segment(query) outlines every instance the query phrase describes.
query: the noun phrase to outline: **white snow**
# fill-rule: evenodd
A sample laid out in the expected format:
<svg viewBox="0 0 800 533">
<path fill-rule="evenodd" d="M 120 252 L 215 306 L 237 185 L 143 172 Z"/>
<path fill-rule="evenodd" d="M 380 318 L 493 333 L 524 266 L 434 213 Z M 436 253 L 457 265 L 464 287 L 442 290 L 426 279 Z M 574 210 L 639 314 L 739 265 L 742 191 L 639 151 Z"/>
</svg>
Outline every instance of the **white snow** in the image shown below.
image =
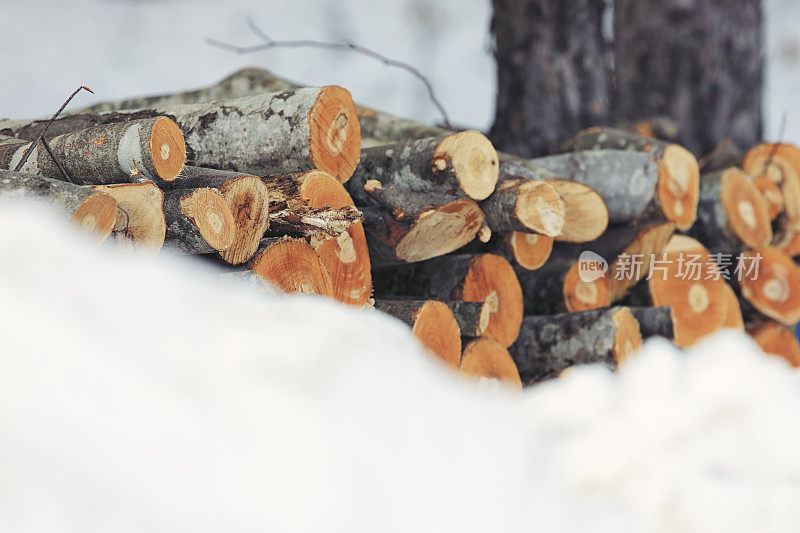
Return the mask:
<svg viewBox="0 0 800 533">
<path fill-rule="evenodd" d="M 574 370 L 521 396 L 456 385 L 452 376 L 419 351 L 404 326 L 375 312 L 361 311 L 310 296 L 272 297 L 247 285 L 218 281 L 207 266 L 169 255 L 154 260 L 90 245 L 37 206 L 0 204 L 0 532 L 306 531 L 369 532 L 381 531 L 702 532 L 796 531 L 800 518 L 800 378 L 779 359 L 761 354 L 741 333 L 719 336 L 686 356 L 663 343 L 647 343 L 643 354 L 614 375 L 596 366 Z"/>
</svg>

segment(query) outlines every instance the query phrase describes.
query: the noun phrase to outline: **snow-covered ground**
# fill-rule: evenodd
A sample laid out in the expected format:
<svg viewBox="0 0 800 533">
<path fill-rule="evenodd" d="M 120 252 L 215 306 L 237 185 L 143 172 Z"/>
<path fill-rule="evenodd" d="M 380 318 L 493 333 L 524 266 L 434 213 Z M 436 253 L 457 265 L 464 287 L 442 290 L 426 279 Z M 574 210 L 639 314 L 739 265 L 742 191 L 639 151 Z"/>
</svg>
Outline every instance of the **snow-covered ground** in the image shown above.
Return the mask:
<svg viewBox="0 0 800 533">
<path fill-rule="evenodd" d="M 351 40 L 421 69 L 430 79 L 455 124 L 488 129 L 494 113 L 495 67 L 490 52 L 490 0 L 228 0 L 213 0 L 42 0 L 36 1 L 0 0 L 0 33 L 5 47 L 0 59 L 0 117 L 19 118 L 52 114 L 75 87 L 85 83 L 97 92 L 96 96 L 81 94 L 74 107 L 102 100 L 205 86 L 241 66 L 253 64 L 267 67 L 289 78 L 311 84 L 337 83 L 349 88 L 358 102 L 406 116 L 432 122 L 441 120 L 420 82 L 405 72 L 352 53 L 306 49 L 277 49 L 248 56 L 239 56 L 207 46 L 203 39 L 211 37 L 239 44 L 256 44 L 256 40 L 246 27 L 246 17 L 251 16 L 275 39 Z M 767 16 L 766 138 L 777 138 L 782 114 L 787 113 L 786 139 L 800 144 L 800 34 L 798 0 L 765 0 Z"/>
<path fill-rule="evenodd" d="M 307 296 L 272 297 L 248 287 L 224 282 L 185 258 L 162 256 L 157 260 L 119 253 L 85 242 L 36 206 L 0 204 L 0 520 L 0 532 L 298 531 L 363 533 L 413 531 L 448 532 L 525 531 L 554 532 L 791 532 L 800 524 L 800 376 L 779 358 L 762 355 L 743 334 L 721 335 L 687 355 L 656 341 L 614 375 L 597 366 L 571 370 L 565 377 L 516 396 L 507 391 L 486 392 L 454 382 L 453 376 L 419 351 L 406 328 L 388 317 Z"/>
</svg>

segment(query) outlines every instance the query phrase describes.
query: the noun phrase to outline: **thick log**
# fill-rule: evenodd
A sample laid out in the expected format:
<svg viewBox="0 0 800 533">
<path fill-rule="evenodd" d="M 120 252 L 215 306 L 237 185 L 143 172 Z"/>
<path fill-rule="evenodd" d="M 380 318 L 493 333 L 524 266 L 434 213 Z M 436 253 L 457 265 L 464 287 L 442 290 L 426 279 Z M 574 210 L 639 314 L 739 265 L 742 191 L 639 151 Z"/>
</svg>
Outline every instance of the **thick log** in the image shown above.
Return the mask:
<svg viewBox="0 0 800 533">
<path fill-rule="evenodd" d="M 636 119 L 643 116 L 666 115 L 677 121 L 679 128 L 677 142 L 698 154 L 708 153 L 722 137 L 729 137 L 742 146 L 750 146 L 761 139 L 762 123 L 763 35 L 761 0 L 739 0 L 735 2 L 724 0 L 617 0 L 614 9 L 614 113 L 617 119 Z"/>
<path fill-rule="evenodd" d="M 609 218 L 608 211 L 601 197 L 590 188 L 582 184 L 566 180 L 554 179 L 546 181 L 555 188 L 565 205 L 565 214 L 564 225 L 561 232 L 554 239 L 558 241 L 573 242 L 579 243 L 591 241 L 597 239 L 607 229 Z"/>
<path fill-rule="evenodd" d="M 363 214 L 372 265 L 375 266 L 417 262 L 444 255 L 460 248 L 474 239 L 484 222 L 484 214 L 475 201 L 450 195 L 427 193 L 413 193 L 381 188 L 370 193 L 376 206 L 360 208 Z"/>
<path fill-rule="evenodd" d="M 492 32 L 495 38 L 495 55 L 498 65 L 498 85 L 495 120 L 489 137 L 502 149 L 528 157 L 543 155 L 553 151 L 559 144 L 582 128 L 598 124 L 607 124 L 610 119 L 612 66 L 609 46 L 601 28 L 607 4 L 602 0 L 493 0 Z"/>
<path fill-rule="evenodd" d="M 553 246 L 553 238 L 537 234 L 512 231 L 504 235 L 503 240 L 503 247 L 506 255 L 515 264 L 522 268 L 529 270 L 535 270 L 543 266 L 547 261 L 550 256 Z"/>
<path fill-rule="evenodd" d="M 604 276 L 597 277 L 581 275 L 581 272 L 600 272 L 602 266 L 590 259 L 582 259 L 581 261 L 561 260 L 552 260 L 537 270 L 533 271 L 520 268 L 515 269 L 516 274 L 522 288 L 525 315 L 540 315 L 581 311 L 606 307 L 611 304 L 608 278 Z"/>
<path fill-rule="evenodd" d="M 634 223 L 638 221 L 658 220 L 667 221 L 666 214 L 659 203 L 657 188 L 659 169 L 652 157 L 644 153 L 619 150 L 587 150 L 537 158 L 530 162 L 554 173 L 561 178 L 586 185 L 599 194 L 608 209 L 609 223 Z"/>
<path fill-rule="evenodd" d="M 674 340 L 674 320 L 672 308 L 668 306 L 660 307 L 632 307 L 629 309 L 638 322 L 643 340 L 656 336 L 664 338 L 670 341 Z"/>
<path fill-rule="evenodd" d="M 236 229 L 234 218 L 226 201 L 217 189 L 204 188 L 168 191 L 164 197 L 164 214 L 166 226 L 165 244 L 184 254 L 206 254 L 227 250 L 233 243 Z"/>
<path fill-rule="evenodd" d="M 0 197 L 5 198 L 25 197 L 42 198 L 66 215 L 84 233 L 89 234 L 99 242 L 105 241 L 111 234 L 117 218 L 117 204 L 112 196 L 88 188 L 39 176 L 10 171 L 0 170 Z"/>
<path fill-rule="evenodd" d="M 781 192 L 783 200 L 783 210 L 791 223 L 800 223 L 800 148 L 794 145 L 786 143 L 762 143 L 752 147 L 747 153 L 742 164 L 742 170 L 758 179 L 763 175 L 778 186 Z"/>
<path fill-rule="evenodd" d="M 264 238 L 258 251 L 248 263 L 246 266 L 282 292 L 310 294 L 333 297 L 333 287 L 330 275 L 320 257 L 304 239 L 286 237 L 282 238 Z"/>
<path fill-rule="evenodd" d="M 464 349 L 459 370 L 459 383 L 467 383 L 472 382 L 480 390 L 495 390 L 505 386 L 521 392 L 522 384 L 514 360 L 504 346 L 490 337 L 482 337 L 469 342 Z"/>
<path fill-rule="evenodd" d="M 206 103 L 156 106 L 148 109 L 120 111 L 95 114 L 76 114 L 58 118 L 48 130 L 55 135 L 98 125 L 164 115 L 175 121 L 184 133 L 187 151 L 187 163 L 192 165 L 260 174 L 302 172 L 316 168 L 327 171 L 343 182 L 348 180 L 357 164 L 360 150 L 360 130 L 350 93 L 338 86 L 327 86 L 322 88 L 303 88 Z M 29 140 L 34 139 L 44 121 L 0 121 L 0 132 Z"/>
<path fill-rule="evenodd" d="M 364 187 L 368 180 L 378 180 L 382 187 L 411 192 L 431 192 L 451 194 L 479 200 L 485 199 L 494 191 L 499 175 L 497 155 L 488 139 L 476 131 L 466 131 L 434 137 L 400 142 L 387 145 L 363 148 L 358 166 L 348 187 L 356 202 L 360 204 L 367 201 L 364 197 Z"/>
<path fill-rule="evenodd" d="M 372 293 L 371 267 L 368 247 L 362 222 L 356 221 L 337 236 L 332 236 L 322 233 L 309 237 L 310 244 L 319 255 L 331 275 L 335 299 L 341 302 L 358 306 L 366 305 Z M 312 210 L 355 208 L 352 199 L 342 184 L 328 173 L 321 171 L 311 171 L 297 177 L 299 183 L 298 194 Z"/>
<path fill-rule="evenodd" d="M 375 294 L 381 297 L 406 296 L 447 301 L 485 302 L 489 307 L 489 323 L 484 334 L 496 339 L 505 346 L 509 346 L 517 337 L 523 313 L 522 291 L 513 269 L 503 257 L 492 254 L 474 255 L 449 255 L 422 262 L 375 269 L 373 275 Z"/>
<path fill-rule="evenodd" d="M 109 185 L 96 185 L 91 188 L 111 196 L 116 200 L 118 208 L 118 218 L 113 235 L 116 246 L 123 249 L 133 248 L 155 254 L 161 249 L 164 243 L 166 234 L 166 224 L 163 207 L 164 201 L 164 194 L 153 182 L 144 182 Z"/>
<path fill-rule="evenodd" d="M 450 368 L 457 369 L 461 362 L 461 339 L 459 326 L 453 314 L 447 304 L 433 300 L 375 300 L 375 309 L 395 317 L 411 327 L 412 334 L 428 352 L 439 359 Z"/>
<path fill-rule="evenodd" d="M 130 182 L 145 179 L 162 183 L 174 180 L 181 170 L 186 159 L 186 147 L 180 129 L 171 119 L 161 116 L 156 116 L 123 123 L 102 124 L 49 138 L 48 142 L 54 154 L 67 171 L 74 183 L 91 185 Z M 43 146 L 39 145 L 29 156 L 20 171 L 56 179 L 64 179 L 60 170 Z M 0 143 L 0 168 L 13 170 L 32 145 L 28 140 L 4 136 Z M 39 134 L 37 129 L 33 138 Z"/>
<path fill-rule="evenodd" d="M 695 156 L 679 145 L 642 137 L 632 133 L 608 128 L 591 128 L 581 132 L 567 144 L 569 149 L 576 150 L 595 150 L 608 149 L 638 151 L 646 152 L 654 157 L 659 167 L 659 178 L 657 188 L 658 201 L 664 214 L 668 220 L 674 222 L 678 229 L 689 230 L 696 218 L 699 187 L 699 167 Z"/>
<path fill-rule="evenodd" d="M 758 324 L 747 329 L 747 332 L 765 353 L 778 356 L 784 359 L 793 367 L 800 367 L 800 345 L 797 337 L 792 330 L 776 322 L 770 321 Z"/>
<path fill-rule="evenodd" d="M 732 168 L 702 175 L 700 181 L 700 194 L 697 223 L 692 227 L 690 234 L 702 242 L 712 251 L 729 254 L 736 254 L 746 248 L 760 248 L 770 244 L 773 236 L 770 222 L 767 202 L 750 178 L 740 170 Z"/>
<path fill-rule="evenodd" d="M 760 313 L 787 326 L 794 326 L 800 319 L 800 269 L 787 254 L 772 246 L 744 252 L 741 256 L 742 268 L 737 278 L 742 296 Z"/>
<path fill-rule="evenodd" d="M 554 186 L 545 181 L 531 180 L 519 178 L 502 180 L 494 192 L 485 200 L 479 204 L 486 217 L 486 223 L 492 232 L 505 232 L 510 231 L 535 232 L 552 238 L 562 233 L 565 221 L 566 211 L 564 202 Z"/>
<path fill-rule="evenodd" d="M 519 338 L 509 349 L 519 371 L 523 384 L 528 385 L 550 378 L 556 377 L 564 370 L 575 365 L 599 363 L 613 369 L 641 347 L 642 339 L 637 321 L 626 306 L 546 316 L 528 316 L 524 318 Z"/>
</svg>

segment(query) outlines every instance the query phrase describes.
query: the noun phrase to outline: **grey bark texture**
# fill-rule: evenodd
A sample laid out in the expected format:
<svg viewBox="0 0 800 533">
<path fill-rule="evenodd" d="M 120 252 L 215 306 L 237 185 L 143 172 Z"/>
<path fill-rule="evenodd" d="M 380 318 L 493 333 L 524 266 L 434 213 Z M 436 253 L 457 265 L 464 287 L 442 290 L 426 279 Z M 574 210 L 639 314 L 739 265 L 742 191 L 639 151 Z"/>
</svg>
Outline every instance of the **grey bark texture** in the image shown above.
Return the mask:
<svg viewBox="0 0 800 533">
<path fill-rule="evenodd" d="M 546 315 L 567 312 L 566 303 L 563 290 L 565 277 L 574 262 L 570 260 L 551 260 L 535 271 L 528 270 L 521 267 L 515 267 L 515 271 L 523 292 L 524 315 Z"/>
<path fill-rule="evenodd" d="M 375 296 L 384 298 L 395 296 L 402 296 L 442 300 L 440 301 L 459 300 L 458 293 L 468 273 L 471 262 L 475 256 L 467 255 L 447 255 L 416 263 L 384 267 L 373 270 L 373 288 Z"/>
<path fill-rule="evenodd" d="M 587 185 L 600 195 L 608 208 L 610 223 L 628 223 L 659 216 L 660 209 L 656 192 L 659 171 L 658 166 L 651 156 L 645 153 L 616 150 L 587 150 L 537 158 L 530 162 L 553 173 L 561 178 Z M 661 219 L 666 220 L 662 214 Z"/>
<path fill-rule="evenodd" d="M 545 316 L 526 316 L 523 320 L 521 332 L 516 342 L 508 349 L 517 365 L 523 384 L 527 385 L 558 376 L 566 368 L 581 364 L 601 363 L 609 368 L 613 369 L 617 366 L 612 352 L 617 328 L 612 317 L 621 307 Z"/>
<path fill-rule="evenodd" d="M 676 142 L 699 156 L 712 150 L 717 142 L 728 137 L 741 146 L 750 146 L 762 140 L 763 25 L 761 0 L 742 0 L 735 2 L 727 0 L 617 0 L 615 4 L 615 69 L 614 112 L 618 119 L 637 119 L 644 116 L 667 115 L 680 124 Z"/>
<path fill-rule="evenodd" d="M 498 84 L 495 121 L 489 136 L 499 149 L 527 157 L 539 156 L 556 150 L 560 144 L 582 128 L 606 123 L 610 120 L 611 82 L 612 78 L 609 46 L 602 33 L 602 21 L 607 2 L 601 0 L 493 0 L 492 32 L 495 38 L 495 55 L 498 67 Z"/>
<path fill-rule="evenodd" d="M 46 198 L 49 203 L 55 206 L 61 211 L 70 216 L 78 209 L 87 197 L 98 194 L 104 194 L 89 188 L 40 176 L 4 170 L 0 170 L 0 197 L 6 198 L 25 197 L 31 197 Z"/>
<path fill-rule="evenodd" d="M 193 255 L 213 253 L 218 251 L 206 242 L 193 219 L 186 214 L 181 208 L 181 198 L 191 194 L 194 190 L 174 190 L 165 192 L 163 208 L 166 227 L 166 232 L 164 245 L 184 254 Z"/>
<path fill-rule="evenodd" d="M 579 132 L 565 144 L 565 148 L 576 151 L 611 149 L 615 150 L 646 151 L 658 160 L 662 157 L 666 148 L 671 143 L 664 141 L 647 138 L 635 133 L 614 128 L 598 127 L 593 127 Z"/>
<path fill-rule="evenodd" d="M 150 152 L 149 140 L 158 115 L 154 114 L 152 118 L 137 119 L 124 123 L 119 122 L 93 125 L 76 131 L 65 132 L 47 140 L 55 155 L 64 166 L 74 183 L 89 185 L 122 183 L 146 179 L 163 183 L 159 177 L 153 162 L 154 155 Z M 41 121 L 37 121 L 37 126 L 17 131 L 8 132 L 19 138 L 0 141 L 0 167 L 9 170 L 13 170 L 31 144 L 38 135 Z M 63 180 L 63 175 L 41 143 L 29 156 L 21 171 L 51 178 Z M 47 132 L 52 133 L 54 128 Z M 1 125 L 0 130 L 5 131 Z"/>
<path fill-rule="evenodd" d="M 320 93 L 321 88 L 303 88 L 206 103 L 175 105 L 159 105 L 149 109 L 90 114 L 78 114 L 57 118 L 48 131 L 54 135 L 101 125 L 164 115 L 175 121 L 183 131 L 187 149 L 187 163 L 192 165 L 254 173 L 284 173 L 305 171 L 314 168 L 310 158 L 309 146 L 310 132 L 308 114 Z M 29 140 L 37 136 L 44 120 L 0 121 L 0 132 Z"/>
<path fill-rule="evenodd" d="M 413 328 L 416 318 L 416 312 L 429 300 L 388 300 L 376 299 L 374 305 L 375 309 L 382 312 L 390 315 L 398 319 Z"/>
<path fill-rule="evenodd" d="M 688 233 L 705 245 L 710 251 L 728 254 L 735 254 L 744 250 L 744 246 L 741 240 L 730 228 L 728 215 L 721 199 L 722 187 L 721 179 L 725 170 L 702 175 L 700 179 L 700 193 L 697 220 Z"/>
<path fill-rule="evenodd" d="M 475 338 L 483 335 L 488 324 L 488 318 L 485 307 L 489 304 L 481 302 L 446 301 L 446 303 L 451 310 L 460 329 L 462 338 Z"/>
<path fill-rule="evenodd" d="M 672 309 L 668 306 L 660 307 L 634 307 L 630 308 L 632 313 L 639 323 L 641 335 L 645 339 L 656 336 L 664 337 L 670 341 L 674 339 L 674 326 L 672 316 Z"/>
</svg>

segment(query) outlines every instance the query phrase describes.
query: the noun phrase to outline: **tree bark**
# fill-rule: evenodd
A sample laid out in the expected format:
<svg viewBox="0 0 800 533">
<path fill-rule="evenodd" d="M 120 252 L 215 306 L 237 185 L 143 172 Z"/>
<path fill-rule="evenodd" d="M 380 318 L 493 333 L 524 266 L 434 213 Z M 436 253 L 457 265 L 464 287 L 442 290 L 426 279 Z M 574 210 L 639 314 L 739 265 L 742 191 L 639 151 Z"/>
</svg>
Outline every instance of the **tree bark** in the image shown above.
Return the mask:
<svg viewBox="0 0 800 533">
<path fill-rule="evenodd" d="M 174 180 L 183 167 L 186 159 L 186 149 L 181 131 L 175 123 L 162 116 L 119 123 L 102 124 L 49 138 L 48 142 L 55 155 L 65 168 L 74 183 L 89 185 L 123 183 L 145 179 L 162 183 Z M 41 144 L 29 156 L 20 171 L 60 180 L 64 179 L 60 170 Z M 5 137 L 0 143 L 0 167 L 10 170 L 14 169 L 32 143 L 22 139 Z M 38 125 L 29 137 L 30 141 L 38 136 Z"/>
<path fill-rule="evenodd" d="M 631 307 L 630 310 L 639 323 L 640 327 L 640 331 L 643 339 L 647 339 L 651 337 L 659 336 L 671 341 L 674 339 L 674 322 L 672 308 L 668 306 L 660 307 Z"/>
<path fill-rule="evenodd" d="M 680 125 L 676 142 L 698 155 L 709 153 L 720 140 L 729 137 L 740 146 L 750 146 L 760 141 L 762 134 L 762 99 L 763 57 L 762 0 L 743 0 L 736 2 L 721 0 L 617 0 L 615 6 L 615 71 L 614 114 L 619 119 L 634 119 L 654 115 L 668 115 Z"/>
<path fill-rule="evenodd" d="M 360 151 L 360 131 L 352 99 L 346 90 L 336 85 L 320 88 L 303 88 L 207 103 L 159 106 L 148 109 L 119 111 L 97 114 L 79 114 L 59 117 L 48 130 L 55 135 L 98 125 L 164 115 L 175 121 L 183 131 L 187 150 L 187 163 L 192 165 L 261 174 L 299 172 L 318 168 L 329 172 L 343 182 L 348 180 L 357 164 Z M 44 121 L 38 120 L 0 121 L 0 132 L 29 140 L 35 139 Z"/>
<path fill-rule="evenodd" d="M 495 121 L 489 136 L 499 149 L 527 157 L 540 156 L 556 150 L 560 144 L 582 128 L 609 123 L 610 115 L 611 66 L 609 48 L 601 30 L 605 4 L 604 0 L 493 0 L 492 32 L 496 42 L 495 56 L 498 64 L 498 85 Z"/>
</svg>

